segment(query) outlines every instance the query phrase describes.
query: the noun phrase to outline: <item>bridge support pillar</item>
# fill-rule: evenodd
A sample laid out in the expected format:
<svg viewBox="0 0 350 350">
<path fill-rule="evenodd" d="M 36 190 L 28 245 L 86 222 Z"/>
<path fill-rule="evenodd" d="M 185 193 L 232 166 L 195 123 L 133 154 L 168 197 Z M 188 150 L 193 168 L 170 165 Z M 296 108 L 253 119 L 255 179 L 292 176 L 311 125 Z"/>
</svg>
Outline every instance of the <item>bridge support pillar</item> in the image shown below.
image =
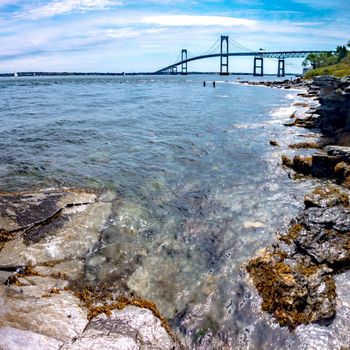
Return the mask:
<svg viewBox="0 0 350 350">
<path fill-rule="evenodd" d="M 220 55 L 220 75 L 229 75 L 229 37 L 227 36 L 221 36 Z"/>
<path fill-rule="evenodd" d="M 187 62 L 185 62 L 181 64 L 181 74 L 183 75 L 187 75 Z M 187 49 L 182 49 L 181 54 L 181 61 L 186 61 L 187 59 Z"/>
<path fill-rule="evenodd" d="M 278 62 L 278 67 L 277 76 L 280 77 L 284 77 L 285 75 L 285 60 L 283 59 L 279 59 Z"/>
<path fill-rule="evenodd" d="M 261 57 L 254 57 L 254 66 L 253 75 L 256 76 L 263 76 L 263 58 Z"/>
</svg>

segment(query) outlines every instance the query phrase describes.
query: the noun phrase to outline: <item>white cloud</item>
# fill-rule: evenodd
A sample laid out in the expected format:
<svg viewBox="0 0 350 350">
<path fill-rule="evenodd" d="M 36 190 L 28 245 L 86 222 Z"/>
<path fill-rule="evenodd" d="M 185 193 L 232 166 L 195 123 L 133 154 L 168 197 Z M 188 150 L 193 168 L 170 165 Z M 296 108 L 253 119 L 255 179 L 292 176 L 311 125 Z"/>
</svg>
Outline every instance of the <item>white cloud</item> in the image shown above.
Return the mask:
<svg viewBox="0 0 350 350">
<path fill-rule="evenodd" d="M 252 49 L 264 48 L 270 50 L 332 49 L 336 43 L 346 42 L 348 22 L 341 24 L 292 21 L 288 20 L 251 20 L 245 17 L 175 15 L 171 13 L 154 13 L 132 10 L 123 7 L 97 14 L 88 13 L 84 15 L 63 17 L 58 20 L 47 19 L 42 21 L 11 20 L 0 26 L 2 49 L 0 56 L 0 71 L 54 70 L 58 71 L 69 70 L 96 71 L 153 71 L 174 62 L 182 48 L 187 48 L 192 56 L 203 54 L 223 33 L 233 39 Z M 64 7 L 65 11 L 83 11 L 96 8 L 98 2 L 100 8 L 108 8 L 110 2 L 76 1 L 73 6 Z M 217 60 L 213 60 L 212 68 L 207 60 L 191 63 L 191 69 L 215 70 L 218 66 Z M 241 60 L 232 59 L 232 69 L 244 70 L 240 64 L 252 64 L 251 59 L 247 58 Z M 68 2 L 55 0 L 50 3 L 61 4 Z M 234 51 L 238 49 L 230 45 L 230 50 Z"/>
<path fill-rule="evenodd" d="M 156 16 L 146 16 L 141 19 L 141 23 L 148 24 L 163 26 L 175 27 L 186 26 L 230 26 L 254 26 L 256 23 L 256 21 L 248 19 L 240 18 L 229 17 L 215 16 L 202 16 L 180 15 L 160 15 Z"/>
<path fill-rule="evenodd" d="M 122 1 L 108 0 L 56 0 L 50 2 L 47 4 L 36 7 L 30 8 L 20 13 L 18 17 L 36 19 L 48 17 L 52 17 L 58 15 L 66 14 L 72 12 L 83 12 L 91 10 L 99 10 L 108 8 L 112 6 L 118 6 L 122 5 Z"/>
</svg>

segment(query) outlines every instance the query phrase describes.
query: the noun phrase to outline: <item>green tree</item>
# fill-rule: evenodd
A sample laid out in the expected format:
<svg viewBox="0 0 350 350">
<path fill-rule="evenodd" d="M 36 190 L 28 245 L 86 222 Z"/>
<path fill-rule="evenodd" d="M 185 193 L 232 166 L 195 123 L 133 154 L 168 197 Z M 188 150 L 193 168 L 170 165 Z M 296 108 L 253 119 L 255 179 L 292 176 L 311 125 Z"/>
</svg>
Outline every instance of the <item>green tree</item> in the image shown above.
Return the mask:
<svg viewBox="0 0 350 350">
<path fill-rule="evenodd" d="M 337 63 L 337 56 L 329 52 L 322 52 L 317 54 L 313 53 L 310 53 L 303 62 L 302 64 L 303 66 L 307 66 L 312 65 L 313 69 L 323 67 Z"/>
<path fill-rule="evenodd" d="M 337 57 L 337 62 L 340 62 L 343 58 L 347 57 L 347 50 L 345 45 L 341 46 L 337 46 L 336 48 L 336 52 L 335 53 Z"/>
<path fill-rule="evenodd" d="M 317 54 L 311 53 L 305 58 L 305 59 L 302 63 L 303 66 L 310 66 L 310 64 L 313 68 L 317 68 Z"/>
</svg>

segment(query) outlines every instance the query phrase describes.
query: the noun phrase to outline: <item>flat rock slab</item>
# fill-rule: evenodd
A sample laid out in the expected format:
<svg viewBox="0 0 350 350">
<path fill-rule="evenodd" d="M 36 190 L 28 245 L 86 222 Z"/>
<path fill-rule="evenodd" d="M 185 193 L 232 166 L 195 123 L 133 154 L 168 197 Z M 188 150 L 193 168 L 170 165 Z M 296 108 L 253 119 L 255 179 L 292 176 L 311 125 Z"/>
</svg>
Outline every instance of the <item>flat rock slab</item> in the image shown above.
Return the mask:
<svg viewBox="0 0 350 350">
<path fill-rule="evenodd" d="M 88 322 L 85 310 L 79 307 L 79 299 L 74 296 L 70 293 L 62 291 L 58 294 L 49 294 L 50 289 L 40 285 L 29 284 L 25 286 L 0 286 L 0 329 L 10 327 L 18 329 L 27 330 L 52 338 L 63 343 L 73 339 L 82 333 Z"/>
<path fill-rule="evenodd" d="M 329 156 L 336 156 L 341 158 L 341 160 L 346 162 L 350 163 L 350 147 L 344 146 L 327 146 L 326 145 L 325 150 Z"/>
<path fill-rule="evenodd" d="M 83 334 L 76 339 L 74 343 L 65 345 L 60 349 L 65 350 L 95 350 L 99 349 L 120 350 L 168 350 L 175 349 L 175 343 L 162 326 L 160 320 L 154 316 L 150 310 L 127 305 L 123 310 L 113 310 L 110 318 L 103 314 L 96 317 L 90 322 Z"/>
<path fill-rule="evenodd" d="M 96 199 L 96 194 L 77 191 L 60 191 L 48 190 L 35 193 L 17 193 L 13 194 L 9 193 L 4 193 L 0 194 L 0 230 L 8 231 L 20 229 L 43 221 L 55 214 L 59 210 L 70 204 L 85 203 L 93 203 Z"/>
<path fill-rule="evenodd" d="M 36 196 L 30 195 L 30 205 L 24 200 L 19 200 L 18 197 L 5 196 L 9 206 L 11 206 L 10 198 L 19 203 L 25 206 L 25 211 L 32 218 L 39 220 L 39 217 L 32 213 L 44 203 L 48 202 L 50 210 L 45 212 L 45 215 L 41 215 L 39 224 L 35 225 L 38 221 L 28 220 L 33 226 L 25 230 L 15 239 L 6 242 L 1 251 L 0 256 L 0 268 L 21 266 L 25 265 L 30 261 L 35 265 L 47 263 L 51 261 L 63 260 L 72 260 L 84 257 L 87 253 L 98 240 L 102 226 L 107 219 L 111 211 L 111 203 L 98 201 L 95 194 L 72 193 L 64 192 L 60 196 L 56 191 L 55 194 L 43 192 Z M 35 196 L 37 205 L 32 205 Z M 18 210 L 15 217 L 18 221 Z M 53 213 L 53 217 L 47 216 Z M 20 225 L 19 220 L 16 225 Z M 40 213 L 44 213 L 43 209 Z"/>
<path fill-rule="evenodd" d="M 60 349 L 63 343 L 52 338 L 31 331 L 18 329 L 10 327 L 0 328 L 0 349 L 13 350 L 35 349 L 36 350 L 56 350 Z"/>
</svg>

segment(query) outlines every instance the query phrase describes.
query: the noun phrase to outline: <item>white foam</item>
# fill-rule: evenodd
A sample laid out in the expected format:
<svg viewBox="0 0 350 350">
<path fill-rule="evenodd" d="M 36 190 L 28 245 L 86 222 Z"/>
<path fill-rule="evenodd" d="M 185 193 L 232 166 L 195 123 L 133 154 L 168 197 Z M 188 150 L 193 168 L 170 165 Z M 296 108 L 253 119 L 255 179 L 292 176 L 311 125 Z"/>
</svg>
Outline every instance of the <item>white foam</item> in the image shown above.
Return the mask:
<svg viewBox="0 0 350 350">
<path fill-rule="evenodd" d="M 280 107 L 271 111 L 269 114 L 273 117 L 276 118 L 281 118 L 290 117 L 297 109 L 296 107 L 291 105 L 292 106 L 284 107 Z"/>
</svg>

